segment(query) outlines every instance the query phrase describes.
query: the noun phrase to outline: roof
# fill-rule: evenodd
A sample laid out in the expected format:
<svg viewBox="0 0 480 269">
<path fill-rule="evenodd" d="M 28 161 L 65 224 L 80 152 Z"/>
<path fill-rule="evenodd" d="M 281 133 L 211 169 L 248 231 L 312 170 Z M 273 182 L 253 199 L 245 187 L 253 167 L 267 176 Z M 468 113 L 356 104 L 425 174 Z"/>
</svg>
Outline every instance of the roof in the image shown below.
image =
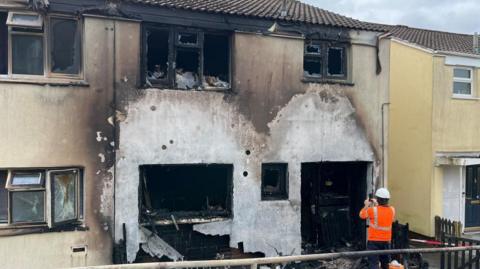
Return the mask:
<svg viewBox="0 0 480 269">
<path fill-rule="evenodd" d="M 393 26 L 384 25 L 393 36 L 406 41 L 417 44 L 417 45 L 436 51 L 471 54 L 476 54 L 473 49 L 473 35 L 445 32 L 432 30 L 413 28 L 401 25 Z"/>
<path fill-rule="evenodd" d="M 286 7 L 287 15 L 283 18 L 281 13 L 284 0 L 125 0 L 123 1 L 134 3 L 160 7 L 180 9 L 203 12 L 230 15 L 242 16 L 263 19 L 279 20 L 337 27 L 356 29 L 360 30 L 381 31 L 384 29 L 381 25 L 364 22 L 348 17 L 337 14 L 296 0 L 286 0 Z"/>
</svg>

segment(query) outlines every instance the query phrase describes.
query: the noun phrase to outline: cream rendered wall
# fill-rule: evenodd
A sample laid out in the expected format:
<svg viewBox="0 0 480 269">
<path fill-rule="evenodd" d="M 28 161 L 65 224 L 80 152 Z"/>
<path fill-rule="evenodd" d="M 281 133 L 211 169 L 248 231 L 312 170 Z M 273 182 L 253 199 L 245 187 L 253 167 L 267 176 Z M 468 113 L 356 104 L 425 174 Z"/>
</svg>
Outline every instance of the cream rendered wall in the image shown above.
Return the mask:
<svg viewBox="0 0 480 269">
<path fill-rule="evenodd" d="M 458 99 L 452 98 L 453 90 L 453 72 L 454 66 L 445 65 L 445 57 L 437 56 L 434 59 L 433 79 L 434 83 L 433 98 L 433 113 L 432 117 L 433 121 L 432 136 L 433 140 L 432 151 L 433 156 L 439 152 L 480 152 L 480 100 L 472 99 Z M 432 215 L 443 215 L 443 187 L 444 167 L 434 167 L 434 188 L 432 188 Z M 473 87 L 472 92 L 474 97 L 478 97 L 480 93 L 479 87 L 480 83 L 480 72 L 478 68 L 474 71 L 473 78 Z M 465 180 L 464 175 L 463 178 L 457 180 Z M 464 223 L 464 219 L 460 220 Z"/>
<path fill-rule="evenodd" d="M 432 180 L 433 176 L 432 165 L 433 161 L 432 152 L 432 92 L 433 84 L 432 80 L 433 66 L 432 57 L 428 52 L 414 48 L 396 41 L 392 41 L 390 55 L 390 104 L 389 115 L 388 186 L 392 195 L 391 204 L 397 208 L 397 219 L 403 223 L 409 222 L 412 231 L 431 236 L 433 232 L 432 221 Z"/>
</svg>

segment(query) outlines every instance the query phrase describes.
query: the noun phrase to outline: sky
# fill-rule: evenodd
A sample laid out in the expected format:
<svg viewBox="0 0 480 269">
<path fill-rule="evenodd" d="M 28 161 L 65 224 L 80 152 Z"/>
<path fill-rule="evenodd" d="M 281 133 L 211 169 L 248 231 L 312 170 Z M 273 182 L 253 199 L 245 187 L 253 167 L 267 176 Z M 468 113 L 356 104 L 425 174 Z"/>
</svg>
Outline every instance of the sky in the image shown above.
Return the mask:
<svg viewBox="0 0 480 269">
<path fill-rule="evenodd" d="M 471 34 L 475 32 L 480 32 L 480 0 L 300 0 L 309 4 L 353 18 L 367 21 L 397 25 L 398 24 L 421 28 L 444 31 Z"/>
</svg>

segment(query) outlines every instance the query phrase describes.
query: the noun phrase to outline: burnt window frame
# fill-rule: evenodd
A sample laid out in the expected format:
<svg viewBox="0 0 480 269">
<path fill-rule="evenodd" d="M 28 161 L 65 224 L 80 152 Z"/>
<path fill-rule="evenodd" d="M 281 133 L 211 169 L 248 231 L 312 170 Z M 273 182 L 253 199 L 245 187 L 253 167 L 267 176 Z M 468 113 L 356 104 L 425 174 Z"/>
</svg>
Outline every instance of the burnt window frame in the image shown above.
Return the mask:
<svg viewBox="0 0 480 269">
<path fill-rule="evenodd" d="M 289 174 L 288 163 L 276 162 L 269 163 L 261 163 L 261 201 L 281 201 L 289 199 Z M 281 177 L 279 180 L 279 193 L 267 193 L 264 189 L 265 185 L 264 184 L 265 169 L 266 171 L 267 169 L 274 170 L 278 170 Z M 283 177 L 283 181 L 281 180 Z"/>
<path fill-rule="evenodd" d="M 141 66 L 141 87 L 146 88 L 155 88 L 179 90 L 185 90 L 177 87 L 175 75 L 176 75 L 176 61 L 178 48 L 183 49 L 198 49 L 199 53 L 199 58 L 198 77 L 200 85 L 192 90 L 212 90 L 227 91 L 232 90 L 232 40 L 233 36 L 231 32 L 227 31 L 197 28 L 168 25 L 164 25 L 156 23 L 142 23 Z M 221 35 L 228 38 L 228 80 L 229 86 L 228 88 L 214 87 L 206 89 L 203 87 L 204 75 L 204 50 L 205 36 L 210 34 L 213 35 Z M 150 30 L 163 31 L 167 31 L 169 35 L 168 46 L 169 51 L 167 56 L 168 62 L 167 78 L 156 81 L 158 83 L 152 83 L 147 79 L 148 65 L 148 33 Z M 184 44 L 180 43 L 178 37 L 182 33 L 188 33 L 197 34 L 197 44 Z"/>
<path fill-rule="evenodd" d="M 85 61 L 84 56 L 84 21 L 80 16 L 76 16 L 56 13 L 45 15 L 36 12 L 21 10 L 1 10 L 0 12 L 7 13 L 7 19 L 6 23 L 7 31 L 7 74 L 0 74 L 0 79 L 24 79 L 28 80 L 47 79 L 59 79 L 82 80 L 84 79 L 84 65 Z M 79 67 L 77 74 L 69 74 L 54 72 L 51 71 L 51 55 L 52 41 L 51 18 L 75 20 L 77 24 L 77 30 L 79 46 Z M 13 72 L 13 58 L 12 35 L 22 35 L 41 36 L 42 40 L 43 74 L 21 74 Z M 9 25 L 9 21 L 13 14 L 39 15 L 42 21 L 42 27 L 32 26 L 27 26 Z"/>
<path fill-rule="evenodd" d="M 8 201 L 7 210 L 7 222 L 0 222 L 0 229 L 45 227 L 52 228 L 60 227 L 66 224 L 79 226 L 84 225 L 85 195 L 85 187 L 84 168 L 80 167 L 67 167 L 63 168 L 1 168 L 0 170 L 7 172 L 7 179 L 4 187 L 7 192 Z M 52 175 L 67 171 L 76 171 L 76 184 L 75 188 L 76 196 L 75 212 L 76 218 L 70 220 L 59 222 L 54 221 L 54 194 Z M 44 204 L 43 221 L 13 222 L 12 213 L 12 194 L 18 192 L 43 192 Z M 15 173 L 41 173 L 41 184 L 21 185 L 16 185 L 11 183 Z"/>
<path fill-rule="evenodd" d="M 317 58 L 321 59 L 321 71 L 320 76 L 310 76 L 305 74 L 305 69 L 303 69 L 303 76 L 304 80 L 311 82 L 338 81 L 347 81 L 349 77 L 348 65 L 350 52 L 349 53 L 350 44 L 345 41 L 336 41 L 317 39 L 312 38 L 310 39 L 305 39 L 304 44 L 304 51 L 303 62 L 307 58 Z M 334 48 L 342 49 L 343 58 L 342 60 L 341 67 L 343 71 L 342 75 L 329 74 L 328 69 L 328 65 L 329 49 Z M 320 46 L 320 50 L 321 49 L 319 54 L 313 53 L 307 53 L 307 47 L 311 45 Z"/>
</svg>

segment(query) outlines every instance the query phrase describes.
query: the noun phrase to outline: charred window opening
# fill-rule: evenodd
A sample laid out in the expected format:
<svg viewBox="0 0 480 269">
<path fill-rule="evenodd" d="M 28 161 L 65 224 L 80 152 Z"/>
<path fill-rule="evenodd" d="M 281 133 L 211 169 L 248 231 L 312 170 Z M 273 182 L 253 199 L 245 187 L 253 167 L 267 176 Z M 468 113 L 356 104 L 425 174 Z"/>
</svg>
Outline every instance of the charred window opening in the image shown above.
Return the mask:
<svg viewBox="0 0 480 269">
<path fill-rule="evenodd" d="M 197 88 L 199 85 L 199 78 L 198 73 L 200 61 L 200 54 L 198 49 L 184 48 L 178 48 L 176 58 L 176 69 L 175 71 L 176 75 L 175 79 L 177 88 L 187 90 Z"/>
<path fill-rule="evenodd" d="M 205 34 L 204 51 L 204 88 L 229 88 L 230 74 L 230 40 L 228 36 L 222 35 L 209 34 Z"/>
<path fill-rule="evenodd" d="M 342 80 L 347 79 L 347 59 L 346 50 L 347 46 L 346 43 L 341 43 L 328 41 L 314 40 L 307 40 L 305 44 L 304 55 L 304 77 L 308 79 L 319 81 L 331 79 L 340 79 Z"/>
<path fill-rule="evenodd" d="M 302 244 L 306 252 L 310 253 L 327 249 L 348 247 L 359 248 L 363 246 L 365 235 L 364 225 L 358 217 L 358 213 L 363 205 L 363 200 L 366 196 L 367 188 L 366 180 L 368 163 L 364 162 L 326 162 L 322 163 L 303 163 L 301 170 L 301 185 L 302 211 L 301 224 Z"/>
<path fill-rule="evenodd" d="M 229 217 L 231 213 L 232 183 L 233 165 L 217 164 L 195 164 L 191 165 L 145 165 L 140 167 L 142 179 L 143 206 L 146 218 L 165 219 L 170 220 L 175 217 L 174 221 L 189 218 Z"/>
<path fill-rule="evenodd" d="M 75 168 L 62 170 L 46 169 L 31 170 L 25 169 L 5 170 L 0 172 L 0 221 L 9 225 L 26 224 L 39 224 L 48 225 L 51 227 L 63 224 L 75 222 L 81 219 L 83 207 L 82 190 L 79 186 L 83 186 L 80 170 Z M 46 197 L 51 197 L 51 202 L 46 201 Z M 51 205 L 51 209 L 46 207 Z M 47 215 L 47 211 L 52 214 Z M 6 199 L 8 202 L 4 203 Z"/>
<path fill-rule="evenodd" d="M 328 75 L 333 76 L 343 76 L 344 74 L 344 48 L 338 47 L 332 47 L 328 49 Z"/>
<path fill-rule="evenodd" d="M 146 34 L 147 38 L 146 43 L 147 41 L 147 79 L 152 83 L 157 83 L 166 82 L 167 77 L 168 73 L 169 59 L 169 40 L 170 36 L 168 30 L 162 30 L 152 29 L 148 30 Z"/>
<path fill-rule="evenodd" d="M 153 87 L 160 86 L 188 90 L 217 89 L 226 89 L 230 88 L 230 41 L 229 34 L 218 32 L 207 32 L 196 29 L 187 29 L 170 27 L 160 28 L 154 25 L 146 25 L 144 29 L 144 60 L 145 80 L 146 86 Z"/>
<path fill-rule="evenodd" d="M 288 165 L 285 163 L 270 163 L 266 164 L 262 164 L 262 200 L 281 200 L 288 199 L 288 192 L 287 188 L 288 182 Z"/>
</svg>

